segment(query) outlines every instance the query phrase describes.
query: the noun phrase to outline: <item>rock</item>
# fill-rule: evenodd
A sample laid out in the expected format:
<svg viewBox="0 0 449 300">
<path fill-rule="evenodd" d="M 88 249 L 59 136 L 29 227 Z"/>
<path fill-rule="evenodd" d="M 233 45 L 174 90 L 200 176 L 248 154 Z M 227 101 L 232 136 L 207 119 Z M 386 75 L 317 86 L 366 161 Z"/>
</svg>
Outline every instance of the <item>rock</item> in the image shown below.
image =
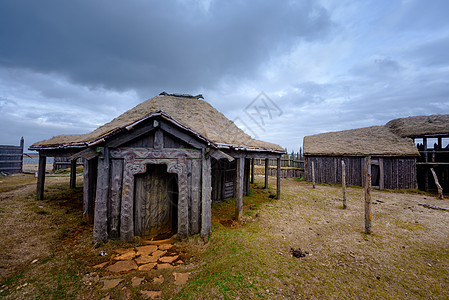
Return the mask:
<svg viewBox="0 0 449 300">
<path fill-rule="evenodd" d="M 142 290 L 140 292 L 144 298 L 149 299 L 153 299 L 160 298 L 162 295 L 162 291 L 148 291 Z"/>
<path fill-rule="evenodd" d="M 164 264 L 157 264 L 157 268 L 158 270 L 163 269 L 169 269 L 173 268 L 173 266 L 167 263 L 162 263 Z"/>
<path fill-rule="evenodd" d="M 135 270 L 138 268 L 136 263 L 132 260 L 122 260 L 124 261 L 119 261 L 114 264 L 109 266 L 107 269 L 108 270 L 112 272 L 118 273 L 119 272 L 125 272 L 133 270 Z"/>
<path fill-rule="evenodd" d="M 182 264 L 185 263 L 181 260 L 179 260 L 174 263 L 178 264 Z"/>
<path fill-rule="evenodd" d="M 158 250 L 158 246 L 154 245 L 150 245 L 146 246 L 136 247 L 137 253 L 139 255 L 149 255 Z"/>
<path fill-rule="evenodd" d="M 138 277 L 134 277 L 131 279 L 131 283 L 132 287 L 136 287 L 140 285 L 141 285 L 144 280 L 144 278 Z"/>
<path fill-rule="evenodd" d="M 98 264 L 94 266 L 92 267 L 97 269 L 98 268 L 102 268 L 107 265 L 108 262 L 103 262 L 105 263 L 103 263 Z"/>
<path fill-rule="evenodd" d="M 155 277 L 153 280 L 154 283 L 157 284 L 162 284 L 164 282 L 164 278 L 163 275 L 158 276 L 160 277 Z"/>
<path fill-rule="evenodd" d="M 156 262 L 152 262 L 152 263 L 145 264 L 138 267 L 140 268 L 137 268 L 141 271 L 148 271 L 153 269 L 157 264 Z"/>
<path fill-rule="evenodd" d="M 158 257 L 158 258 L 166 254 L 167 252 L 168 251 L 164 251 L 158 250 L 153 253 L 152 254 L 153 257 Z"/>
<path fill-rule="evenodd" d="M 173 273 L 175 286 L 176 285 L 185 285 L 188 280 L 190 273 Z"/>
<path fill-rule="evenodd" d="M 155 256 L 151 256 L 145 255 L 146 256 L 141 256 L 136 259 L 137 264 L 139 264 L 139 265 L 148 263 L 157 262 L 159 258 L 160 257 Z"/>
<path fill-rule="evenodd" d="M 171 263 L 175 261 L 179 256 L 180 255 L 175 255 L 177 256 L 166 256 L 159 258 L 159 261 L 163 263 Z"/>
<path fill-rule="evenodd" d="M 114 258 L 116 260 L 131 260 L 135 258 L 136 256 L 136 252 L 135 254 L 134 250 L 131 250 L 121 255 Z"/>
<path fill-rule="evenodd" d="M 174 246 L 171 244 L 162 244 L 164 245 L 160 245 L 159 248 L 161 250 L 168 250 L 172 248 Z"/>
<path fill-rule="evenodd" d="M 123 281 L 124 280 L 119 278 L 117 279 L 107 279 L 103 281 L 104 283 L 103 290 L 107 290 L 115 287 Z"/>
</svg>

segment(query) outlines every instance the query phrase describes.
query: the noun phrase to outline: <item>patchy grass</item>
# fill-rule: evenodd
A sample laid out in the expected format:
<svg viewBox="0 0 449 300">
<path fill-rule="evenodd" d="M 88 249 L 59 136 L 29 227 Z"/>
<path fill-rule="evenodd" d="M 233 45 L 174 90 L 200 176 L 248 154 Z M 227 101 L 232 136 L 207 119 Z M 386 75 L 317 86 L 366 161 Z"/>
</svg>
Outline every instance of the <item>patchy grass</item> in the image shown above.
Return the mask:
<svg viewBox="0 0 449 300">
<path fill-rule="evenodd" d="M 190 272 L 190 278 L 186 286 L 174 285 L 173 270 L 156 270 L 117 275 L 111 274 L 103 269 L 92 269 L 93 265 L 111 260 L 111 253 L 118 248 L 127 248 L 142 244 L 138 238 L 130 242 L 110 241 L 96 250 L 92 244 L 92 227 L 81 221 L 81 190 L 70 191 L 67 178 L 48 178 L 46 201 L 35 201 L 34 196 L 34 183 L 1 195 L 0 219 L 6 226 L 0 227 L 1 259 L 1 270 L 7 269 L 0 286 L 0 298 L 47 298 L 54 299 L 77 298 L 100 299 L 108 295 L 113 299 L 129 298 L 140 299 L 142 290 L 161 290 L 164 298 L 192 299 L 277 298 L 361 298 L 369 299 L 420 298 L 449 299 L 449 221 L 447 212 L 427 209 L 416 204 L 422 202 L 448 207 L 448 200 L 440 200 L 421 194 L 372 191 L 373 235 L 363 234 L 363 188 L 348 187 L 348 210 L 341 209 L 341 187 L 319 185 L 313 190 L 310 184 L 293 179 L 282 180 L 282 199 L 275 200 L 273 191 L 261 189 L 263 178 L 258 178 L 248 197 L 244 197 L 244 215 L 242 224 L 234 223 L 235 199 L 213 204 L 213 231 L 207 244 L 196 236 L 175 245 L 185 264 L 175 272 Z M 102 290 L 102 279 L 120 278 L 124 281 L 110 291 Z M 143 285 L 131 287 L 131 279 L 136 276 L 144 277 Z M 291 255 L 291 248 L 309 253 L 304 257 L 296 258 Z M 163 274 L 164 284 L 153 284 L 153 278 Z M 109 255 L 102 257 L 97 254 L 101 249 Z M 270 187 L 276 183 L 270 178 Z"/>
<path fill-rule="evenodd" d="M 373 235 L 363 234 L 363 188 L 348 188 L 348 210 L 341 210 L 341 189 L 333 186 L 318 186 L 313 190 L 309 184 L 291 180 L 282 180 L 283 194 L 281 200 L 272 200 L 265 195 L 265 201 L 257 200 L 257 216 L 240 227 L 230 228 L 214 222 L 213 232 L 208 249 L 203 253 L 194 277 L 176 298 L 197 298 L 201 299 L 216 298 L 228 299 L 239 298 L 342 298 L 449 298 L 449 244 L 441 242 L 447 239 L 449 231 L 447 215 L 443 213 L 417 208 L 417 202 L 425 200 L 422 195 L 373 191 L 373 200 L 383 201 L 373 205 Z M 214 207 L 213 213 L 232 212 L 234 208 L 234 201 L 228 201 Z M 291 257 L 290 248 L 299 248 L 310 253 L 302 258 Z M 260 198 L 260 194 L 253 193 L 244 199 L 247 205 Z"/>
<path fill-rule="evenodd" d="M 33 182 L 35 181 L 35 179 L 34 175 L 18 173 L 17 174 L 7 175 L 9 176 L 4 176 L 0 175 L 0 193 L 3 193 L 18 189 L 19 188 L 28 185 Z"/>
</svg>

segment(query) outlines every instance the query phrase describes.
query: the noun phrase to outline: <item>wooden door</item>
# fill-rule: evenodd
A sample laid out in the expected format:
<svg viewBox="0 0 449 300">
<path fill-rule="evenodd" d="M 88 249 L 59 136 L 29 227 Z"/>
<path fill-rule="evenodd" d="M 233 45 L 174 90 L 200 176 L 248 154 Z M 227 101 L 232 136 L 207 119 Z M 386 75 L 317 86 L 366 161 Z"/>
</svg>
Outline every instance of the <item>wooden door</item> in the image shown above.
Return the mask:
<svg viewBox="0 0 449 300">
<path fill-rule="evenodd" d="M 178 197 L 177 176 L 166 171 L 166 165 L 148 165 L 146 173 L 142 174 L 136 175 L 135 180 L 135 203 L 134 207 L 135 229 L 135 235 L 151 238 L 158 236 L 169 236 L 177 232 L 177 201 Z"/>
</svg>

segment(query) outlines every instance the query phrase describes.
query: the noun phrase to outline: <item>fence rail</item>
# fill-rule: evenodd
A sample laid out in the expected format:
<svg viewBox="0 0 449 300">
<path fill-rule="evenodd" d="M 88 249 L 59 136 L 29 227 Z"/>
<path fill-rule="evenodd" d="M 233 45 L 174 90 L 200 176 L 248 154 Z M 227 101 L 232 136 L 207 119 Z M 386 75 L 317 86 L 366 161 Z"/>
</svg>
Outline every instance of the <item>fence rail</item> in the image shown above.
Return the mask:
<svg viewBox="0 0 449 300">
<path fill-rule="evenodd" d="M 0 172 L 11 174 L 12 173 L 17 173 L 22 172 L 23 160 L 23 153 L 24 141 L 22 136 L 19 146 L 7 145 L 0 145 Z"/>
<path fill-rule="evenodd" d="M 286 167 L 291 168 L 305 169 L 304 168 L 304 158 L 302 154 L 302 153 L 301 149 L 299 153 L 295 153 L 293 152 L 289 154 L 288 153 L 281 156 L 281 167 L 286 168 Z M 265 159 L 255 159 L 255 165 L 259 165 L 264 166 L 265 164 Z M 277 164 L 276 159 L 269 159 L 268 162 L 269 166 L 276 166 Z"/>
</svg>

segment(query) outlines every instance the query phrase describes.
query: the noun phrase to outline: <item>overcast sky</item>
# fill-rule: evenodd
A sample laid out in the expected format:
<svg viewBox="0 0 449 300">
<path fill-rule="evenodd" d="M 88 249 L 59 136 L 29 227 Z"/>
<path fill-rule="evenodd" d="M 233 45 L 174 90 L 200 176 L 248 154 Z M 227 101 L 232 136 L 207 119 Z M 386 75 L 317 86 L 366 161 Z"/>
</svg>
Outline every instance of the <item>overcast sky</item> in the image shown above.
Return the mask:
<svg viewBox="0 0 449 300">
<path fill-rule="evenodd" d="M 61 134 L 72 134 L 89 132 L 145 100 L 153 97 L 164 91 L 171 93 L 203 94 L 206 100 L 254 137 L 275 143 L 297 152 L 305 135 L 383 124 L 392 119 L 411 115 L 449 114 L 449 0 L 359 1 L 331 0 L 290 1 L 268 0 L 261 1 L 215 0 L 144 1 L 84 0 L 69 1 L 51 0 L 1 0 L 0 5 L 0 111 L 1 117 L 0 144 L 18 144 L 20 137 L 24 135 L 26 147 L 37 141 Z"/>
</svg>

